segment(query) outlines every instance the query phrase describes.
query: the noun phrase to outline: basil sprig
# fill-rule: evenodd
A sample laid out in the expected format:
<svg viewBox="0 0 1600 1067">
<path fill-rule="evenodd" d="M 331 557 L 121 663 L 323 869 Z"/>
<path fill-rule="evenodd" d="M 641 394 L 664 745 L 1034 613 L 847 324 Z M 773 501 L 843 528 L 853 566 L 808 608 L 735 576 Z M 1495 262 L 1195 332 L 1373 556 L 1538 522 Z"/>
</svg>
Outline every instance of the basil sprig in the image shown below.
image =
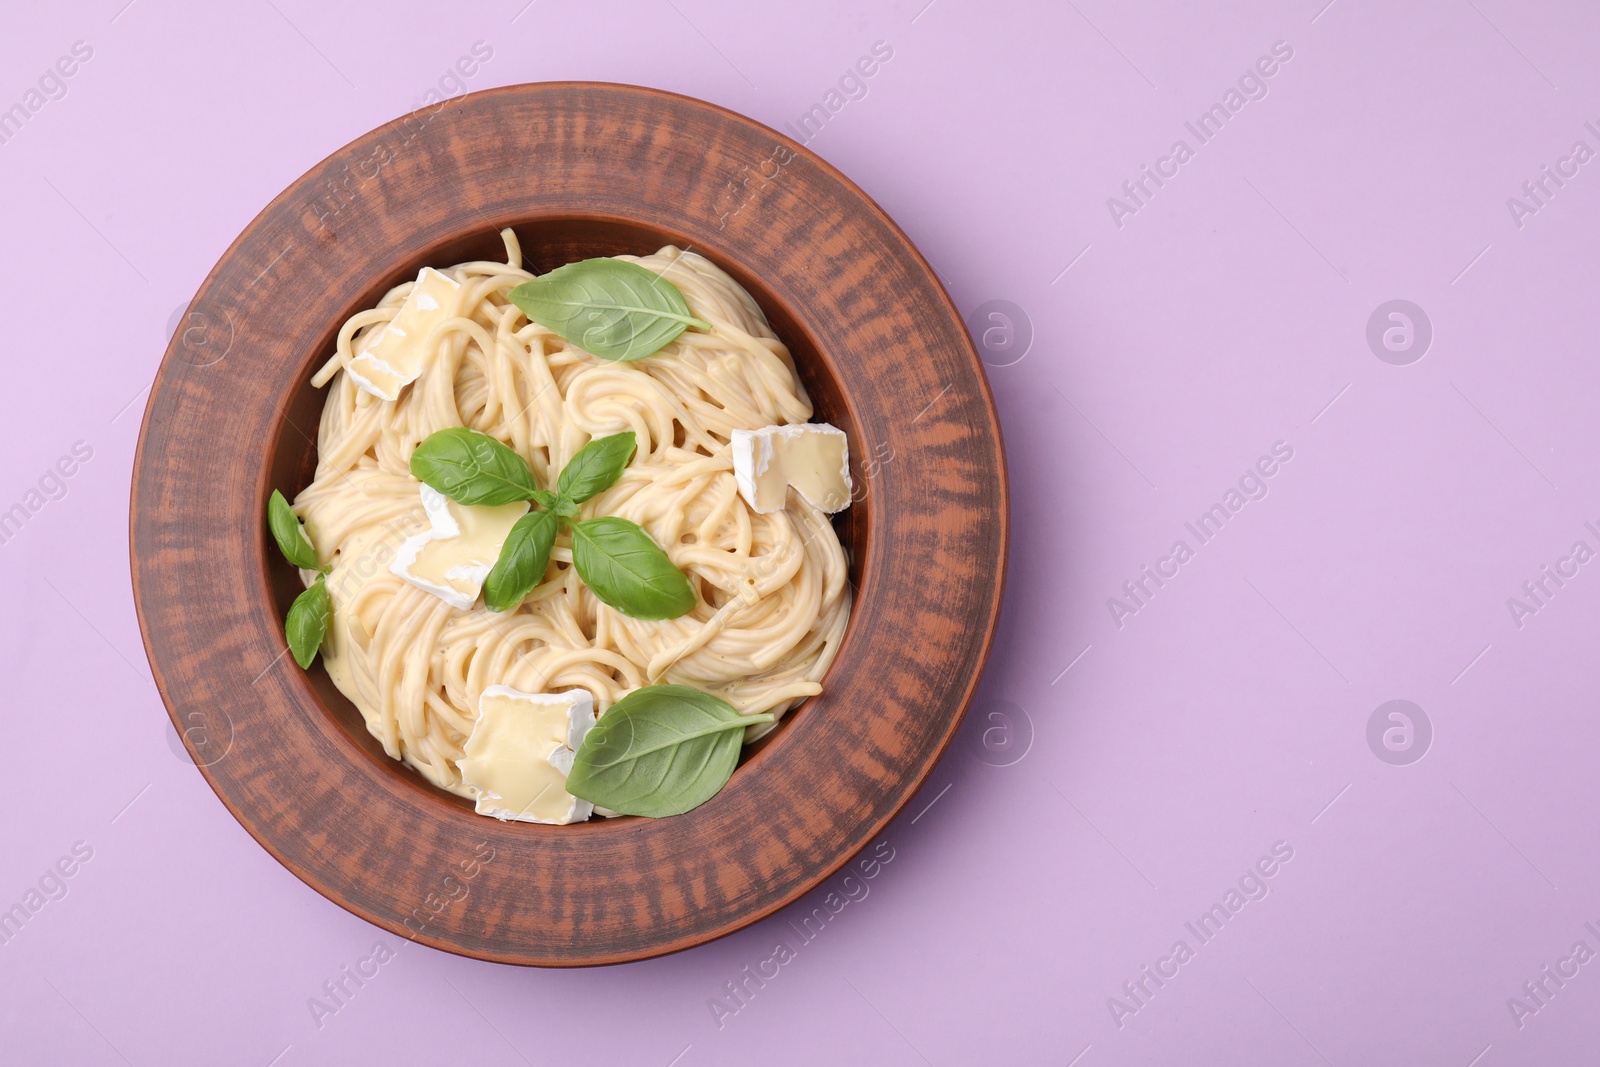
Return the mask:
<svg viewBox="0 0 1600 1067">
<path fill-rule="evenodd" d="M 327 592 L 326 573 L 318 575 L 317 580 L 294 600 L 286 617 L 285 632 L 290 651 L 297 663 L 304 669 L 309 667 L 316 657 L 325 636 L 332 610 L 331 595 Z"/>
<path fill-rule="evenodd" d="M 673 565 L 644 529 L 629 520 L 616 517 L 601 517 L 587 520 L 570 522 L 574 563 L 580 576 L 601 600 L 636 618 L 648 620 L 673 619 L 691 611 L 697 600 L 686 576 Z"/>
<path fill-rule="evenodd" d="M 646 268 L 623 260 L 601 257 L 568 264 L 513 288 L 507 296 L 530 319 L 596 356 L 610 360 L 631 361 L 651 356 L 691 327 L 710 332 L 712 325 L 692 316 L 682 293 L 676 286 Z"/>
<path fill-rule="evenodd" d="M 331 597 L 325 584 L 329 568 L 321 564 L 316 550 L 305 529 L 281 492 L 275 489 L 270 495 L 267 512 L 268 525 L 281 554 L 298 569 L 320 571 L 316 581 L 295 598 L 285 618 L 285 635 L 291 654 L 302 668 L 308 668 L 315 658 L 324 639 L 332 609 Z"/>
<path fill-rule="evenodd" d="M 320 563 L 316 551 L 298 518 L 281 492 L 275 489 L 269 497 L 268 510 L 269 528 L 281 553 L 291 564 L 300 569 L 311 570 L 320 570 Z"/>
<path fill-rule="evenodd" d="M 558 526 L 558 516 L 553 510 L 532 510 L 517 521 L 509 533 L 495 564 L 486 577 L 483 588 L 486 605 L 493 611 L 502 612 L 515 608 L 539 582 L 545 573 Z"/>
<path fill-rule="evenodd" d="M 493 612 L 515 609 L 543 577 L 558 528 L 564 522 L 572 534 L 574 565 L 579 576 L 604 603 L 630 617 L 649 620 L 677 618 L 693 609 L 697 600 L 690 582 L 642 527 L 619 516 L 577 520 L 579 505 L 611 487 L 620 478 L 636 448 L 636 433 L 629 431 L 592 440 L 577 453 L 559 475 L 555 492 L 539 488 L 526 462 L 515 451 L 490 436 L 460 427 L 432 433 L 413 453 L 409 468 L 416 477 L 452 500 L 464 504 L 503 504 L 526 499 L 540 505 L 514 524 L 484 584 L 485 603 Z"/>
<path fill-rule="evenodd" d="M 728 702 L 687 686 L 664 684 L 637 689 L 612 706 L 586 734 L 567 777 L 566 790 L 574 796 L 624 814 L 658 817 L 682 814 L 709 800 L 727 783 L 737 763 L 746 726 L 776 721 L 773 714 L 741 715 Z"/>
<path fill-rule="evenodd" d="M 557 484 L 557 493 L 576 504 L 581 504 L 614 485 L 627 465 L 635 449 L 636 438 L 632 430 L 594 440 L 579 451 L 560 473 Z"/>
<path fill-rule="evenodd" d="M 409 463 L 412 474 L 455 502 L 470 506 L 498 506 L 543 495 L 527 465 L 517 453 L 491 436 L 461 426 L 432 433 L 413 452 Z"/>
</svg>

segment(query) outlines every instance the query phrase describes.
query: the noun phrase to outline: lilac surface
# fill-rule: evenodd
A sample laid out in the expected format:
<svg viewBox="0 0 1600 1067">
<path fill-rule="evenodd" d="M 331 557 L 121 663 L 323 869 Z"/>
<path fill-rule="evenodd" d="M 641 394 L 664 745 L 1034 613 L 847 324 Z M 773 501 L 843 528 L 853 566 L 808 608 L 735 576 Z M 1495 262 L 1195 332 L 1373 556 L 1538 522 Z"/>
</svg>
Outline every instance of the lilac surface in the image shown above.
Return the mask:
<svg viewBox="0 0 1600 1067">
<path fill-rule="evenodd" d="M 0 1056 L 6 1063 L 331 1064 L 392 1062 L 709 1064 L 1567 1064 L 1592 1059 L 1600 1015 L 1600 963 L 1572 959 L 1575 943 L 1600 951 L 1596 689 L 1600 564 L 1560 563 L 1578 541 L 1600 550 L 1593 308 L 1600 163 L 1562 163 L 1578 140 L 1600 150 L 1600 11 L 1582 4 L 1324 2 L 985 4 L 956 0 L 770 7 L 717 0 L 340 4 L 98 0 L 9 10 L 0 46 L 0 109 L 19 101 L 80 40 L 94 52 L 0 149 L 0 306 L 6 326 L 0 505 L 43 503 L 0 547 L 8 770 L 0 779 L 0 909 L 22 903 L 77 841 L 94 853 L 0 948 Z M 984 333 L 1013 476 L 1012 574 L 1001 629 L 969 728 L 884 839 L 894 859 L 877 870 L 812 941 L 796 931 L 825 893 L 721 942 L 662 960 L 581 972 L 520 971 L 410 946 L 327 903 L 264 854 L 178 755 L 144 660 L 127 581 L 126 496 L 140 413 L 175 314 L 238 231 L 291 179 L 356 135 L 417 105 L 480 40 L 494 51 L 467 88 L 573 77 L 642 83 L 700 96 L 777 126 L 796 123 L 879 40 L 894 54 L 809 141 L 901 222 Z M 1425 355 L 1368 345 L 1368 317 L 1396 298 L 1422 307 L 1434 333 Z M 1187 128 L 1278 43 L 1293 53 L 1206 144 Z M 1294 853 L 1209 942 L 1188 928 L 1280 842 Z M 1294 452 L 1206 544 L 1187 529 L 1281 441 Z M 1407 749 L 1368 745 L 1368 717 L 1393 698 L 1420 706 L 1433 732 Z M 1121 188 L 1183 139 L 1194 155 L 1135 202 Z M 395 955 L 340 1005 L 323 991 L 381 943 Z M 741 1002 L 724 989 L 782 940 L 794 956 Z M 1123 593 L 1182 539 L 1194 557 L 1137 600 Z M 1193 955 L 1158 987 L 1144 973 L 1183 940 Z M 78 442 L 94 455 L 59 483 L 41 477 Z M 1546 164 L 1575 174 L 1527 196 Z M 881 476 L 916 477 L 918 456 L 902 455 Z M 1578 569 L 1558 588 L 1541 567 Z"/>
</svg>

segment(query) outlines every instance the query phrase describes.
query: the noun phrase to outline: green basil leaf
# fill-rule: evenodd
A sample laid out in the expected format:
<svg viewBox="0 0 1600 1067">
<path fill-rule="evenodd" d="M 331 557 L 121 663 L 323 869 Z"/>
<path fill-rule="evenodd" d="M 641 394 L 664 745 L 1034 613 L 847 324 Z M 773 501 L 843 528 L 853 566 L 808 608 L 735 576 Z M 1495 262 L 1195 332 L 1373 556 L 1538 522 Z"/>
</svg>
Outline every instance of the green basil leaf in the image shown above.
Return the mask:
<svg viewBox="0 0 1600 1067">
<path fill-rule="evenodd" d="M 578 514 L 580 509 L 576 503 L 564 496 L 556 494 L 554 503 L 549 506 L 558 515 L 564 518 L 570 518 Z"/>
<path fill-rule="evenodd" d="M 670 559 L 642 527 L 626 519 L 610 516 L 571 522 L 574 563 L 580 578 L 607 604 L 626 615 L 639 619 L 656 620 L 676 618 L 692 610 L 697 600 L 686 576 L 671 563 Z"/>
<path fill-rule="evenodd" d="M 409 467 L 414 476 L 457 503 L 472 506 L 495 506 L 532 498 L 540 491 L 526 462 L 516 452 L 491 436 L 461 426 L 431 433 L 412 454 Z"/>
<path fill-rule="evenodd" d="M 560 473 L 557 491 L 575 504 L 581 504 L 614 485 L 627 466 L 636 446 L 636 435 L 632 430 L 592 440 L 578 452 Z"/>
<path fill-rule="evenodd" d="M 692 316 L 679 288 L 646 268 L 615 258 L 596 258 L 568 264 L 514 288 L 508 295 L 527 317 L 588 352 L 605 359 L 629 361 L 650 357 L 692 325 L 708 332 L 712 326 Z"/>
<path fill-rule="evenodd" d="M 521 517 L 510 530 L 495 564 L 485 579 L 483 590 L 486 605 L 491 611 L 502 612 L 516 608 L 545 575 L 559 520 L 552 510 L 536 510 Z"/>
<path fill-rule="evenodd" d="M 773 714 L 740 715 L 731 704 L 691 687 L 667 684 L 637 689 L 610 708 L 586 734 L 567 777 L 566 790 L 574 796 L 624 814 L 659 817 L 683 814 L 710 799 L 725 785 L 736 766 L 746 726 L 775 721 Z"/>
<path fill-rule="evenodd" d="M 315 583 L 303 591 L 291 605 L 285 623 L 286 638 L 293 657 L 302 668 L 308 668 L 314 660 L 324 639 L 332 609 L 331 598 L 327 589 L 325 575 L 319 575 Z"/>
<path fill-rule="evenodd" d="M 316 551 L 302 525 L 282 493 L 275 489 L 269 498 L 268 511 L 268 525 L 283 556 L 295 567 L 308 570 L 319 570 L 321 565 Z"/>
<path fill-rule="evenodd" d="M 548 509 L 557 510 L 560 502 L 563 498 L 556 492 L 548 490 L 536 489 L 531 493 L 531 499 Z"/>
</svg>

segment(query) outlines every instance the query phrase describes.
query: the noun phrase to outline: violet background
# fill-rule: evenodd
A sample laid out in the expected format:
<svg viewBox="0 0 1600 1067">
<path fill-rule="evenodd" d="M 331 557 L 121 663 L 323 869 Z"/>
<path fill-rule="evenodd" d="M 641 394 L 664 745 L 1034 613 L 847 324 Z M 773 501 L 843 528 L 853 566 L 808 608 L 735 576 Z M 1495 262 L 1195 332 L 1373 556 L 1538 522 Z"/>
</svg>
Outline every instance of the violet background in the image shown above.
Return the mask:
<svg viewBox="0 0 1600 1067">
<path fill-rule="evenodd" d="M 719 0 L 497 0 L 459 4 L 102 0 L 8 8 L 0 41 L 0 109 L 15 103 L 78 40 L 94 55 L 0 152 L 0 303 L 7 385 L 0 397 L 1 511 L 80 440 L 95 454 L 0 552 L 7 772 L 0 776 L 0 909 L 12 906 L 79 840 L 94 856 L 0 951 L 0 1059 L 9 1064 L 333 1064 L 391 1062 L 709 1064 L 1566 1064 L 1592 1061 L 1600 1028 L 1600 963 L 1589 962 L 1519 1027 L 1506 1002 L 1600 927 L 1595 638 L 1600 626 L 1600 564 L 1589 563 L 1519 628 L 1506 602 L 1580 539 L 1600 549 L 1593 321 L 1600 163 L 1590 162 L 1519 228 L 1506 202 L 1581 139 L 1600 150 L 1600 8 L 1504 0 L 987 3 L 953 0 L 767 6 Z M 1022 310 L 986 353 L 1011 465 L 1014 535 L 1004 620 L 968 728 L 885 837 L 895 859 L 810 943 L 791 927 L 822 895 L 700 950 L 632 965 L 566 973 L 498 967 L 407 944 L 327 903 L 262 852 L 180 757 L 144 660 L 127 578 L 127 488 L 143 402 L 178 311 L 238 231 L 287 183 L 348 140 L 414 107 L 479 40 L 494 50 L 468 88 L 575 77 L 658 86 L 715 101 L 777 127 L 796 121 L 880 40 L 894 55 L 809 143 L 886 207 L 935 265 L 964 315 L 1000 299 Z M 1106 602 L 1159 557 L 1278 440 L 1295 450 L 1268 487 L 1119 629 Z M 1391 366 L 1368 348 L 1368 316 L 1397 297 L 1424 308 L 1435 337 L 1419 362 Z M 1367 745 L 1368 716 L 1391 698 L 1419 704 L 1434 730 L 1421 761 L 1389 765 Z M 1208 945 L 1185 929 L 1279 840 L 1295 855 Z M 1184 129 L 1280 40 L 1294 55 L 1209 144 Z M 1197 154 L 1119 229 L 1106 202 L 1181 137 Z M 397 955 L 319 1028 L 306 1002 L 380 941 Z M 1196 956 L 1119 1026 L 1107 1002 L 1182 937 Z M 782 938 L 796 957 L 720 1026 L 708 1002 Z M 915 477 L 917 456 L 902 456 L 882 476 Z"/>
</svg>

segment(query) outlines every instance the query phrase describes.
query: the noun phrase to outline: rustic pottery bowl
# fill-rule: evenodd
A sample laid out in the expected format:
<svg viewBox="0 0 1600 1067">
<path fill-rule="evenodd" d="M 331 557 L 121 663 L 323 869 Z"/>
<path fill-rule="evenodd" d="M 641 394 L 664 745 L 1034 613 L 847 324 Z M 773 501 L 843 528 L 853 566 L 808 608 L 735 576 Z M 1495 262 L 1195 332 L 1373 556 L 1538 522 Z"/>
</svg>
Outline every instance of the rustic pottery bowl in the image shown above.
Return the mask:
<svg viewBox="0 0 1600 1067">
<path fill-rule="evenodd" d="M 924 260 L 888 216 L 840 173 L 785 136 L 714 105 L 646 88 L 589 83 L 517 85 L 454 99 L 369 132 L 303 175 L 248 226 L 204 281 L 173 338 L 148 400 L 132 481 L 131 554 L 136 605 L 155 680 L 191 755 L 230 812 L 272 855 L 323 896 L 395 934 L 467 956 L 525 965 L 598 965 L 672 952 L 727 934 L 799 898 L 867 845 L 923 782 L 958 726 L 989 648 L 1000 603 L 1008 530 L 1004 453 L 987 380 L 960 318 Z M 322 393 L 308 384 L 343 321 L 423 266 L 503 256 L 497 230 L 515 228 L 528 265 L 539 273 L 587 256 L 651 252 L 667 242 L 708 255 L 750 291 L 794 354 L 817 415 L 848 432 L 858 499 L 837 521 L 857 595 L 846 639 L 817 696 L 750 752 L 719 795 L 683 817 L 622 818 L 562 827 L 495 822 L 386 756 L 319 664 L 302 672 L 286 654 L 281 619 L 300 585 L 271 545 L 262 516 L 273 487 L 293 496 L 311 479 Z"/>
</svg>

